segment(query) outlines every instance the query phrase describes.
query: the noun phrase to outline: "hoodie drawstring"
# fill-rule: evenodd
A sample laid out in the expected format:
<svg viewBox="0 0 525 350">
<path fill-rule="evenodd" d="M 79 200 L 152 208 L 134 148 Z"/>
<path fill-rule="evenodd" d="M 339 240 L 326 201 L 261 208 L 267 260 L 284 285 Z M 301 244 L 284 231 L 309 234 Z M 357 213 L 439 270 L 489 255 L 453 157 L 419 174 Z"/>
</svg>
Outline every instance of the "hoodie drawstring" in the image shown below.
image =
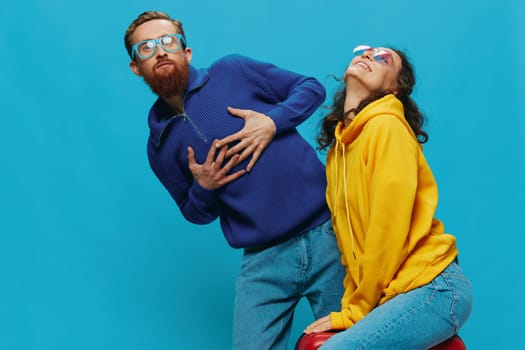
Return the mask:
<svg viewBox="0 0 525 350">
<path fill-rule="evenodd" d="M 351 245 L 352 253 L 355 260 L 356 258 L 354 242 L 354 235 L 353 230 L 351 224 L 350 213 L 348 199 L 348 194 L 346 170 L 346 166 L 345 145 L 340 144 L 339 140 L 336 140 L 335 158 L 336 184 L 336 191 L 334 207 L 334 212 L 337 213 L 338 202 L 339 182 L 339 171 L 338 167 L 339 163 L 338 160 L 339 152 L 339 148 L 341 148 L 342 152 L 343 172 L 342 170 L 343 182 L 343 190 L 345 209 L 346 222 L 350 233 L 351 239 Z"/>
</svg>

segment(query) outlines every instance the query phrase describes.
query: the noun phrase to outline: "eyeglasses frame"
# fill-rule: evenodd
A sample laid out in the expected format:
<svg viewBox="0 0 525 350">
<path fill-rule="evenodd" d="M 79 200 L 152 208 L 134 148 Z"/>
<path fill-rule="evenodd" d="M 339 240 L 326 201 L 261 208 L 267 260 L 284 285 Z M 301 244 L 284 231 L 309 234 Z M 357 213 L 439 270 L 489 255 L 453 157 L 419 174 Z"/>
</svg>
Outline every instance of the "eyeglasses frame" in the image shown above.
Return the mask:
<svg viewBox="0 0 525 350">
<path fill-rule="evenodd" d="M 134 44 L 131 49 L 131 59 L 135 61 L 135 51 L 138 57 L 142 60 L 146 60 L 152 57 L 156 54 L 157 48 L 160 45 L 164 51 L 172 53 L 177 51 L 181 49 L 181 47 L 185 46 L 186 42 L 182 34 L 167 34 L 160 37 L 156 39 L 148 39 L 140 41 Z M 151 55 L 144 57 L 139 53 L 138 48 L 141 45 L 148 42 L 154 42 L 154 48 Z M 176 37 L 179 44 L 177 48 L 173 50 L 168 49 L 162 44 L 162 40 L 167 37 Z"/>
</svg>

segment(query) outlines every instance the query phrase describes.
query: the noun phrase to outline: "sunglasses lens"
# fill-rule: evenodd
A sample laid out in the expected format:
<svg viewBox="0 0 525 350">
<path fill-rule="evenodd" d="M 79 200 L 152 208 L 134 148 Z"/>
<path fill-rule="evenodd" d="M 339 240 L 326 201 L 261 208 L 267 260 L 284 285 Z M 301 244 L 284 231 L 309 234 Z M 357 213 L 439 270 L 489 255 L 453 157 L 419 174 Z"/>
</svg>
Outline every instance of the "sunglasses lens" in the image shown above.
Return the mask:
<svg viewBox="0 0 525 350">
<path fill-rule="evenodd" d="M 368 51 L 372 51 L 374 60 L 380 63 L 386 64 L 390 64 L 392 61 L 392 54 L 389 52 L 383 49 L 375 49 L 370 46 L 366 45 L 359 45 L 353 49 L 353 52 L 355 56 L 361 56 L 364 54 Z"/>
<path fill-rule="evenodd" d="M 372 49 L 370 46 L 366 45 L 360 45 L 356 47 L 355 47 L 353 51 L 354 55 L 357 56 L 361 56 L 364 52 L 369 50 Z"/>
<path fill-rule="evenodd" d="M 386 52 L 381 52 L 374 55 L 374 60 L 375 60 L 381 63 L 388 64 L 390 63 L 392 59 L 392 55 L 390 53 Z"/>
</svg>

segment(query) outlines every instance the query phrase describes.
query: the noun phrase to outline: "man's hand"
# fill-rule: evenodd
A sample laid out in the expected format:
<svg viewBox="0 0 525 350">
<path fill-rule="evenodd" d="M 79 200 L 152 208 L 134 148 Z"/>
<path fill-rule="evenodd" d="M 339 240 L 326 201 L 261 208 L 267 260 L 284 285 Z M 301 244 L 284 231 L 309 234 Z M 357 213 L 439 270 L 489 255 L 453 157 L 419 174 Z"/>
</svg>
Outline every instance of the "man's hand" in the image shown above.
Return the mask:
<svg viewBox="0 0 525 350">
<path fill-rule="evenodd" d="M 276 132 L 276 128 L 275 124 L 271 118 L 261 113 L 251 110 L 228 107 L 228 112 L 235 116 L 242 118 L 245 122 L 244 127 L 238 132 L 218 141 L 217 148 L 235 141 L 239 142 L 225 153 L 227 158 L 235 154 L 241 154 L 237 162 L 241 162 L 246 159 L 251 155 L 253 155 L 246 169 L 249 173 L 266 147 L 272 140 Z"/>
<path fill-rule="evenodd" d="M 330 315 L 321 318 L 317 320 L 308 326 L 304 331 L 305 334 L 318 333 L 326 331 L 332 330 L 332 327 Z"/>
<path fill-rule="evenodd" d="M 247 171 L 243 169 L 232 174 L 228 174 L 233 167 L 239 162 L 239 157 L 238 153 L 231 157 L 229 161 L 223 166 L 222 165 L 226 157 L 228 146 L 226 145 L 220 148 L 219 154 L 216 157 L 217 145 L 217 141 L 216 139 L 210 148 L 205 163 L 198 164 L 195 159 L 194 151 L 191 146 L 187 148 L 188 152 L 189 169 L 198 183 L 204 188 L 211 190 L 216 189 L 235 180 L 244 174 Z"/>
</svg>

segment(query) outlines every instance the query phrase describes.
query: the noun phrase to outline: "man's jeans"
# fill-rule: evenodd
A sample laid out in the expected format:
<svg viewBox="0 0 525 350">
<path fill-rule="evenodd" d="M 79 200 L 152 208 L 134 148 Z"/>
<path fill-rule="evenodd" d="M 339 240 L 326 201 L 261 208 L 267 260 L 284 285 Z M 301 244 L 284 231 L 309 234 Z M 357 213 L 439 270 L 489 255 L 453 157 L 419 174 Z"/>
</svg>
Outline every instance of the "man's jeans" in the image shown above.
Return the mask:
<svg viewBox="0 0 525 350">
<path fill-rule="evenodd" d="M 470 313 L 472 304 L 472 295 L 471 284 L 464 276 L 463 272 L 456 262 L 453 262 L 439 275 L 430 283 L 414 290 L 396 296 L 373 310 L 365 317 L 347 330 L 337 334 L 328 340 L 320 349 L 325 350 L 343 349 L 348 350 L 366 349 L 383 350 L 401 349 L 406 350 L 416 350 L 427 349 L 453 336 L 466 321 Z"/>
<path fill-rule="evenodd" d="M 263 350 L 286 349 L 289 338 L 295 307 L 303 296 L 307 298 L 316 319 L 327 315 L 331 312 L 340 310 L 345 272 L 340 261 L 340 254 L 330 221 L 321 225 L 301 235 L 265 249 L 245 249 L 241 269 L 236 284 L 236 295 L 234 317 L 233 342 L 235 350 Z"/>
</svg>

